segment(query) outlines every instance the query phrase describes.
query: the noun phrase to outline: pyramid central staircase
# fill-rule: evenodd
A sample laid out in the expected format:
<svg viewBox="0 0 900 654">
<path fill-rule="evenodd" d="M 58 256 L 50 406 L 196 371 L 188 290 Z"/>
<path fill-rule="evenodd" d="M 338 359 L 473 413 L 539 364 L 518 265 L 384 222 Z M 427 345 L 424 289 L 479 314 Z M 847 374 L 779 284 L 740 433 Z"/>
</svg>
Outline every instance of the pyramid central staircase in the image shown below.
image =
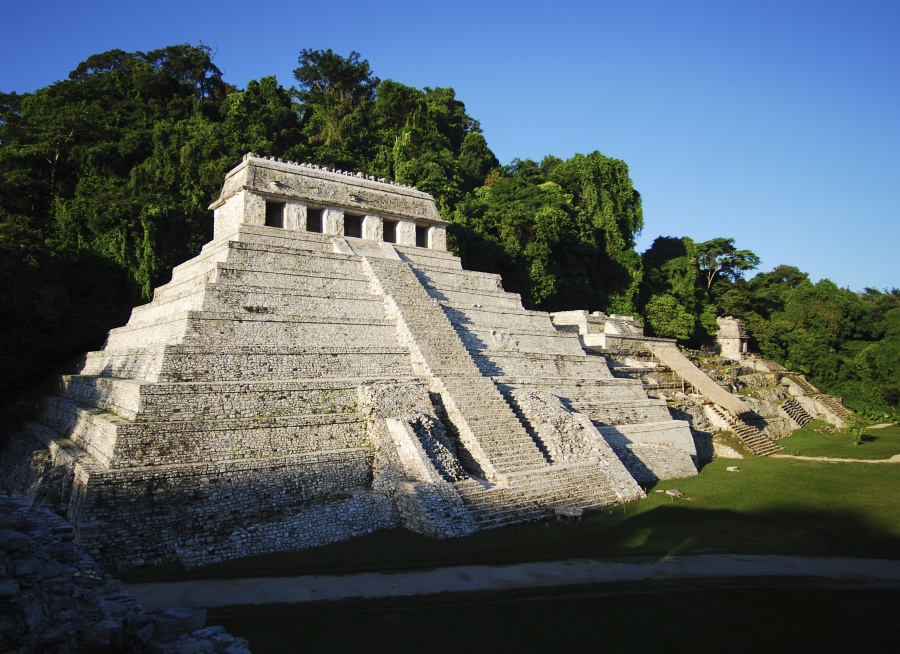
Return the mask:
<svg viewBox="0 0 900 654">
<path fill-rule="evenodd" d="M 556 508 L 575 506 L 584 509 L 600 508 L 621 500 L 604 469 L 596 459 L 565 465 L 552 465 L 489 377 L 485 377 L 476 365 L 438 302 L 428 295 L 407 262 L 403 261 L 392 246 L 383 243 L 384 256 L 363 256 L 363 267 L 388 308 L 387 314 L 396 318 L 402 342 L 410 344 L 415 374 L 432 377 L 448 415 L 458 431 L 460 441 L 476 464 L 478 476 L 458 481 L 454 484 L 479 527 L 491 527 L 546 516 Z M 631 499 L 643 495 L 632 481 Z"/>
</svg>

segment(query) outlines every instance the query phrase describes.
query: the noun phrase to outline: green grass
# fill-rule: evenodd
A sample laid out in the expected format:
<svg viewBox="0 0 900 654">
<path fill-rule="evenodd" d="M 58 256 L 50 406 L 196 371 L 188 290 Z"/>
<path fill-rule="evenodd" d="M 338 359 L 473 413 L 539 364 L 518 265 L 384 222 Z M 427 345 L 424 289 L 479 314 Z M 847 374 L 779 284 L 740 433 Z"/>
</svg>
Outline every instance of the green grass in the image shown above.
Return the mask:
<svg viewBox="0 0 900 654">
<path fill-rule="evenodd" d="M 657 583 L 536 590 L 500 593 L 475 593 L 389 600 L 323 603 L 313 605 L 237 607 L 210 610 L 208 624 L 223 624 L 231 633 L 248 638 L 254 654 L 282 652 L 391 652 L 398 653 L 482 651 L 493 652 L 667 652 L 816 652 L 889 652 L 896 644 L 896 608 L 900 599 L 899 590 L 865 590 L 825 587 L 815 582 L 802 588 L 783 580 L 755 579 L 751 581 Z"/>
<path fill-rule="evenodd" d="M 193 570 L 174 565 L 129 571 L 121 576 L 131 582 L 317 574 L 337 574 L 376 570 L 406 570 L 465 564 L 491 564 L 587 557 L 652 557 L 720 552 L 831 555 L 900 558 L 900 495 L 896 492 L 899 467 L 895 464 L 833 463 L 750 457 L 742 460 L 717 460 L 707 465 L 697 477 L 661 482 L 655 490 L 678 488 L 688 498 L 680 501 L 652 490 L 644 500 L 585 515 L 583 522 L 570 525 L 558 522 L 536 523 L 480 533 L 467 538 L 432 540 L 398 528 L 304 552 L 269 555 Z M 727 472 L 726 466 L 740 466 L 740 472 Z"/>
<path fill-rule="evenodd" d="M 864 459 L 868 460 L 887 459 L 900 453 L 900 426 L 894 425 L 890 427 L 864 430 L 862 442 L 856 444 L 856 435 L 848 432 L 831 433 L 815 431 L 826 423 L 813 421 L 802 429 L 795 431 L 791 436 L 778 441 L 784 448 L 784 453 L 805 456 Z"/>
<path fill-rule="evenodd" d="M 743 387 L 738 389 L 738 394 L 744 396 L 752 396 L 756 393 L 762 391 L 776 390 L 781 386 L 777 385 L 768 385 L 770 386 L 748 387 Z"/>
</svg>

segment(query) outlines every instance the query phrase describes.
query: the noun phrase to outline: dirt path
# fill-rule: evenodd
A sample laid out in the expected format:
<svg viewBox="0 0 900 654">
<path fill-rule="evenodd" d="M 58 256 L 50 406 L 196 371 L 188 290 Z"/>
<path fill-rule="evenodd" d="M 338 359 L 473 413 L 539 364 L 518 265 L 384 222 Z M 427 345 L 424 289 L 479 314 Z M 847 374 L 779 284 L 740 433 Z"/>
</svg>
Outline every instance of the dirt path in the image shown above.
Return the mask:
<svg viewBox="0 0 900 654">
<path fill-rule="evenodd" d="M 845 458 L 819 457 L 782 454 L 772 454 L 769 458 L 786 458 L 813 461 L 840 462 L 863 463 L 900 463 L 900 454 L 895 455 L 888 459 L 874 459 L 870 460 L 864 459 Z"/>
<path fill-rule="evenodd" d="M 246 604 L 289 603 L 356 598 L 377 598 L 466 591 L 483 591 L 631 581 L 698 578 L 771 576 L 780 577 L 819 577 L 842 581 L 900 585 L 900 560 L 744 555 L 722 554 L 652 560 L 628 561 L 578 560 L 532 563 L 503 566 L 458 566 L 425 571 L 393 573 L 368 573 L 339 576 L 311 576 L 136 584 L 127 584 L 126 588 L 140 604 L 150 607 L 213 607 Z"/>
</svg>

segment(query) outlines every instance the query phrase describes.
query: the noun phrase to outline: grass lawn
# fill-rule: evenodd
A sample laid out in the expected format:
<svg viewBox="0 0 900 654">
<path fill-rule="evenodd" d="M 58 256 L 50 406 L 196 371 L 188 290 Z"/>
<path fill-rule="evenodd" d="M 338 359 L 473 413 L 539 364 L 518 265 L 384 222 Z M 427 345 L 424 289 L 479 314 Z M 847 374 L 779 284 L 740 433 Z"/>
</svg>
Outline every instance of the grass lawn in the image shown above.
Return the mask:
<svg viewBox="0 0 900 654">
<path fill-rule="evenodd" d="M 782 580 L 757 579 L 750 581 L 674 584 L 646 582 L 622 587 L 603 586 L 496 593 L 474 593 L 388 600 L 327 603 L 312 605 L 237 607 L 210 610 L 208 624 L 222 624 L 233 634 L 248 638 L 254 654 L 282 652 L 392 652 L 397 653 L 482 651 L 495 652 L 692 652 L 841 652 L 887 652 L 896 646 L 896 609 L 900 600 L 900 591 L 824 587 L 814 582 L 804 587 L 791 586 Z"/>
<path fill-rule="evenodd" d="M 290 605 L 229 607 L 210 610 L 208 624 L 221 624 L 233 634 L 248 638 L 255 654 L 290 651 L 319 652 L 457 652 L 468 649 L 507 652 L 596 651 L 629 653 L 659 650 L 690 653 L 784 651 L 797 652 L 894 651 L 900 589 L 837 587 L 821 580 L 756 579 L 683 580 L 485 593 L 440 594 L 435 596 Z M 514 527 L 447 541 L 429 540 L 398 530 L 299 554 L 265 557 L 201 572 L 199 576 L 235 576 L 428 567 L 464 563 L 496 563 L 587 556 L 653 556 L 717 552 L 900 557 L 900 498 L 896 491 L 899 468 L 896 464 L 832 463 L 763 458 L 713 461 L 696 477 L 659 483 L 644 500 L 589 516 L 572 526 L 554 522 Z M 677 500 L 653 490 L 682 489 L 687 499 Z M 736 465 L 740 472 L 727 472 L 726 467 Z"/>
<path fill-rule="evenodd" d="M 750 458 L 742 460 L 717 460 L 705 466 L 699 476 L 659 483 L 644 500 L 585 515 L 583 522 L 570 525 L 553 521 L 512 527 L 480 533 L 467 538 L 432 540 L 398 528 L 304 552 L 263 556 L 187 571 L 176 565 L 134 570 L 120 576 L 130 582 L 316 574 L 336 574 L 375 570 L 419 569 L 462 564 L 490 564 L 586 557 L 650 557 L 721 552 L 827 555 L 900 558 L 900 493 L 896 493 L 900 466 L 893 464 L 835 463 L 765 458 Z M 673 488 L 683 491 L 687 498 L 677 500 L 656 491 Z M 739 465 L 740 472 L 728 472 L 725 467 Z"/>
<path fill-rule="evenodd" d="M 855 444 L 855 434 L 844 432 L 834 434 L 814 431 L 825 423 L 814 421 L 801 429 L 795 431 L 791 436 L 780 440 L 786 454 L 840 458 L 871 459 L 887 459 L 900 453 L 900 426 L 896 425 L 884 428 L 863 430 L 863 440 L 859 444 Z"/>
</svg>

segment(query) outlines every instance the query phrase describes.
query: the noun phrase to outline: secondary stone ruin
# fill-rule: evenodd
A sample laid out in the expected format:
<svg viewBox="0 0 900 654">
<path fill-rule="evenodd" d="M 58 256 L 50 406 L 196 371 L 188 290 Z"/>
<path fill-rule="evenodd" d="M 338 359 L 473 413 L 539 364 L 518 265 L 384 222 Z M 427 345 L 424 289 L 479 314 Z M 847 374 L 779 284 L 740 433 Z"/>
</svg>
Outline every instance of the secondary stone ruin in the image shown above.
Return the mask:
<svg viewBox="0 0 900 654">
<path fill-rule="evenodd" d="M 103 563 L 128 567 L 176 560 L 192 566 L 269 552 L 309 548 L 399 525 L 423 534 L 446 537 L 552 516 L 557 511 L 594 509 L 643 497 L 641 483 L 696 473 L 694 444 L 688 423 L 671 419 L 664 400 L 649 399 L 639 380 L 613 377 L 604 357 L 584 352 L 577 332 L 557 330 L 547 313 L 525 310 L 517 294 L 504 292 L 498 275 L 462 270 L 459 259 L 446 251 L 446 226 L 428 193 L 370 177 L 250 155 L 228 174 L 214 209 L 214 239 L 194 258 L 177 267 L 149 304 L 135 308 L 126 326 L 111 331 L 102 351 L 87 353 L 78 374 L 63 377 L 58 395 L 43 400 L 39 414 L 17 442 L 19 467 L 9 475 L 21 494 L 61 509 L 75 528 L 77 542 Z"/>
</svg>

